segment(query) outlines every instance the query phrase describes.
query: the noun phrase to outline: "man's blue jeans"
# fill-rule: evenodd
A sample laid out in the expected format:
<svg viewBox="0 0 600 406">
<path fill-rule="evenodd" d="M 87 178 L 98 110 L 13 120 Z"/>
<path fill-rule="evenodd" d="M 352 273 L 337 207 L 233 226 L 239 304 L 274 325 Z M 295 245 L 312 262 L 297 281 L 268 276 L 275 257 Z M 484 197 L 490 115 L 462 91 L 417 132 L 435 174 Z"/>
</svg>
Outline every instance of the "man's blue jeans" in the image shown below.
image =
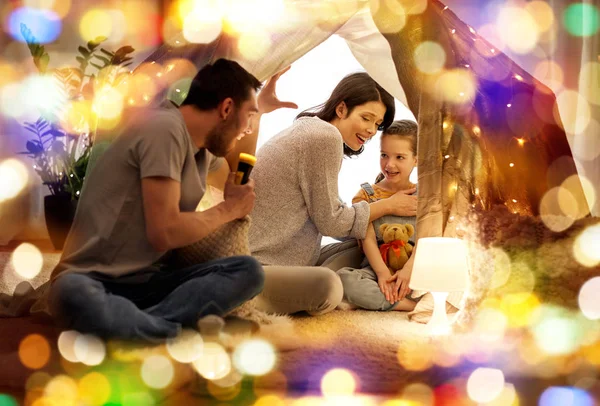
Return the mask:
<svg viewBox="0 0 600 406">
<path fill-rule="evenodd" d="M 61 327 L 108 338 L 151 341 L 155 342 L 176 336 L 181 327 L 196 328 L 197 320 L 206 315 L 223 315 L 260 293 L 264 283 L 264 271 L 259 262 L 248 256 L 237 256 L 212 261 L 182 269 L 154 268 L 115 278 L 95 272 L 87 273 L 69 273 L 58 276 L 50 288 L 49 305 L 52 315 Z"/>
</svg>

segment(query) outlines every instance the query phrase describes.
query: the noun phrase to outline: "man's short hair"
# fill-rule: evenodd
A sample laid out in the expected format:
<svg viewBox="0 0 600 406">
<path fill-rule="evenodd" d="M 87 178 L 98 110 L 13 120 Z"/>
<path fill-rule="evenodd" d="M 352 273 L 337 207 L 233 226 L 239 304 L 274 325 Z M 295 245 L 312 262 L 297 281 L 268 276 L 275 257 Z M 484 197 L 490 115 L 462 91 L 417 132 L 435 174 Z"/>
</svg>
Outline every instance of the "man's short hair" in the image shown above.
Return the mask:
<svg viewBox="0 0 600 406">
<path fill-rule="evenodd" d="M 260 81 L 242 67 L 236 62 L 224 59 L 220 59 L 212 64 L 207 64 L 197 73 L 192 82 L 187 96 L 181 105 L 192 105 L 201 110 L 210 110 L 216 108 L 221 102 L 227 98 L 233 99 L 235 105 L 238 107 L 245 101 L 249 99 L 251 89 L 258 91 L 262 85 Z"/>
</svg>

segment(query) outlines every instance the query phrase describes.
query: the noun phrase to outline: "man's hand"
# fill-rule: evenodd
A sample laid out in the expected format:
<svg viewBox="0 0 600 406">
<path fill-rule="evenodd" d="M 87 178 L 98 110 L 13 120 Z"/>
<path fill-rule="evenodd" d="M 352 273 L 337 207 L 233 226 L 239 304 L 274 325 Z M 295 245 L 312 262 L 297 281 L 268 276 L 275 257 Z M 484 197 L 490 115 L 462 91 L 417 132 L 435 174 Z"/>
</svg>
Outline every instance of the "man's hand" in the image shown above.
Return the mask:
<svg viewBox="0 0 600 406">
<path fill-rule="evenodd" d="M 394 302 L 403 300 L 410 291 L 409 284 L 411 273 L 411 271 L 404 269 L 397 271 L 394 275 L 387 279 L 387 282 L 394 284 L 393 290 L 393 294 Z"/>
<path fill-rule="evenodd" d="M 231 220 L 239 219 L 249 214 L 253 209 L 255 201 L 254 184 L 254 180 L 250 179 L 245 185 L 235 185 L 235 173 L 230 173 L 226 185 L 225 183 L 224 200 L 223 204 L 225 205 L 227 212 L 230 216 Z"/>
<path fill-rule="evenodd" d="M 281 76 L 291 68 L 289 65 L 288 67 L 273 75 L 267 82 L 257 97 L 257 101 L 260 114 L 264 114 L 269 113 L 280 108 L 291 108 L 296 109 L 298 108 L 297 104 L 290 102 L 283 102 L 279 100 L 276 94 L 276 83 Z"/>
<path fill-rule="evenodd" d="M 403 190 L 397 192 L 389 198 L 384 200 L 389 204 L 388 209 L 389 207 L 388 214 L 392 215 L 401 216 L 416 216 L 417 212 L 417 196 L 410 195 L 416 191 L 416 187 L 411 189 Z"/>
</svg>

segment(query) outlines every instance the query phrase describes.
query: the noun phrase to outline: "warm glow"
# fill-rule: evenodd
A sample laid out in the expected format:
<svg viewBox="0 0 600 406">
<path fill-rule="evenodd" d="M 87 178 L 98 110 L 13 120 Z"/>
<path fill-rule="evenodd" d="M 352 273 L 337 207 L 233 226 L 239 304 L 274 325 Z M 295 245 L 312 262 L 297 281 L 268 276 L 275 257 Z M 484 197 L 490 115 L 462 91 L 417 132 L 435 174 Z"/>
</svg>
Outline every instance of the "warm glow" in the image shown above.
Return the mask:
<svg viewBox="0 0 600 406">
<path fill-rule="evenodd" d="M 434 74 L 440 72 L 444 67 L 446 59 L 446 54 L 441 45 L 435 42 L 425 41 L 418 45 L 414 53 L 414 58 L 417 69 L 426 74 Z"/>
<path fill-rule="evenodd" d="M 224 17 L 228 24 L 228 28 L 236 32 L 245 34 L 257 31 L 266 31 L 273 30 L 279 25 L 285 24 L 285 20 L 283 19 L 285 8 L 284 0 L 228 0 L 223 8 Z M 353 14 L 357 9 L 349 11 Z"/>
<path fill-rule="evenodd" d="M 228 354 L 222 346 L 213 342 L 205 343 L 202 356 L 193 362 L 193 365 L 197 372 L 201 374 L 204 378 L 213 380 L 222 378 L 228 375 L 231 370 L 231 361 Z"/>
<path fill-rule="evenodd" d="M 255 402 L 253 406 L 285 406 L 287 405 L 285 401 L 279 397 L 275 395 L 266 395 L 261 397 Z"/>
<path fill-rule="evenodd" d="M 321 389 L 324 397 L 341 396 L 349 396 L 353 395 L 356 389 L 356 382 L 354 376 L 350 371 L 343 369 L 332 369 L 323 376 L 321 383 Z"/>
<path fill-rule="evenodd" d="M 110 13 L 104 10 L 98 9 L 93 9 L 86 12 L 81 19 L 79 28 L 81 37 L 85 41 L 90 41 L 95 39 L 98 37 L 109 37 L 113 28 L 113 22 Z"/>
<path fill-rule="evenodd" d="M 123 108 L 123 95 L 116 89 L 108 86 L 98 90 L 94 98 L 93 110 L 101 119 L 112 120 L 120 118 Z"/>
<path fill-rule="evenodd" d="M 413 383 L 408 385 L 403 389 L 402 394 L 402 399 L 414 402 L 420 405 L 434 405 L 434 394 L 432 389 L 428 385 L 421 383 Z"/>
<path fill-rule="evenodd" d="M 508 320 L 504 313 L 498 310 L 487 308 L 479 311 L 476 317 L 474 330 L 481 339 L 488 342 L 499 342 L 503 339 L 508 324 Z"/>
<path fill-rule="evenodd" d="M 496 23 L 499 35 L 504 44 L 514 52 L 520 54 L 526 54 L 533 50 L 537 44 L 539 32 L 536 22 L 532 16 L 526 11 L 518 7 L 502 7 L 499 12 Z M 505 28 L 511 26 L 510 30 Z"/>
<path fill-rule="evenodd" d="M 28 243 L 22 243 L 14 250 L 11 256 L 11 262 L 15 272 L 24 278 L 31 279 L 39 274 L 43 265 L 43 257 L 39 249 L 35 245 Z"/>
<path fill-rule="evenodd" d="M 600 295 L 598 294 L 600 287 L 600 277 L 593 277 L 584 283 L 580 290 L 578 297 L 578 301 L 581 311 L 585 317 L 591 320 L 596 320 L 600 319 Z"/>
<path fill-rule="evenodd" d="M 434 359 L 433 360 L 434 354 L 432 351 L 425 351 L 419 350 L 421 342 L 410 341 L 405 343 L 400 347 L 397 355 L 399 364 L 404 368 L 411 371 L 424 371 L 433 365 Z"/>
<path fill-rule="evenodd" d="M 62 122 L 63 127 L 69 134 L 77 134 L 88 133 L 90 129 L 90 123 L 92 123 L 93 116 L 92 107 L 89 101 L 75 101 L 69 103 L 66 109 L 64 118 Z"/>
<path fill-rule="evenodd" d="M 539 80 L 555 92 L 561 91 L 564 83 L 564 74 L 562 68 L 557 63 L 550 60 L 545 60 L 540 62 L 535 66 L 533 75 Z"/>
<path fill-rule="evenodd" d="M 233 363 L 240 372 L 250 375 L 263 375 L 271 371 L 275 365 L 276 359 L 275 350 L 271 344 L 261 339 L 253 339 L 241 343 L 236 349 L 233 355 Z"/>
<path fill-rule="evenodd" d="M 102 374 L 98 372 L 90 372 L 79 381 L 78 388 L 79 396 L 84 404 L 93 405 L 103 405 L 110 399 L 111 391 L 111 385 L 107 378 Z"/>
<path fill-rule="evenodd" d="M 94 366 L 102 363 L 106 354 L 106 349 L 103 341 L 97 337 L 89 334 L 82 335 L 80 334 L 75 338 L 74 349 L 74 354 L 77 359 L 85 365 Z"/>
<path fill-rule="evenodd" d="M 196 330 L 185 329 L 175 338 L 168 339 L 166 344 L 167 350 L 170 356 L 177 361 L 183 363 L 189 363 L 194 361 L 201 357 L 204 345 L 202 338 Z"/>
<path fill-rule="evenodd" d="M 216 7 L 216 3 L 207 1 L 195 1 L 196 6 L 191 13 L 182 16 L 183 24 L 183 35 L 186 40 L 191 43 L 209 43 L 215 40 L 221 32 L 222 28 L 222 12 Z"/>
<path fill-rule="evenodd" d="M 51 350 L 48 341 L 42 336 L 38 334 L 31 334 L 24 338 L 19 344 L 18 355 L 21 362 L 24 366 L 30 369 L 39 369 L 45 366 L 48 362 L 50 358 L 50 354 Z"/>
<path fill-rule="evenodd" d="M 28 182 L 28 171 L 24 164 L 20 161 L 14 158 L 10 158 L 0 162 L 0 203 L 5 200 L 11 199 L 17 196 L 26 186 Z"/>
<path fill-rule="evenodd" d="M 174 374 L 174 369 L 170 360 L 164 356 L 158 355 L 152 355 L 147 357 L 142 364 L 141 371 L 141 378 L 148 387 L 156 389 L 162 389 L 168 386 L 172 381 Z"/>
<path fill-rule="evenodd" d="M 600 93 L 598 90 L 600 87 L 600 61 L 592 61 L 584 64 L 579 71 L 579 88 L 586 99 L 591 103 L 595 105 L 600 105 Z"/>
<path fill-rule="evenodd" d="M 541 305 L 535 315 L 535 319 L 531 328 L 536 343 L 539 348 L 549 355 L 563 355 L 570 354 L 578 348 L 583 337 L 583 327 L 580 323 L 571 313 L 566 311 L 562 308 L 558 308 Z"/>
<path fill-rule="evenodd" d="M 600 156 L 600 148 L 596 147 L 589 147 L 592 146 L 596 146 L 600 145 L 600 124 L 596 119 L 591 119 L 588 126 L 585 131 L 580 134 L 575 134 L 571 139 L 571 143 L 570 143 L 574 157 L 582 161 L 592 161 L 596 159 Z"/>
<path fill-rule="evenodd" d="M 470 398 L 474 401 L 480 403 L 485 403 L 490 402 L 499 396 L 504 389 L 505 381 L 503 372 L 501 370 L 492 368 L 485 368 L 477 368 L 470 376 L 467 383 L 467 391 Z"/>
<path fill-rule="evenodd" d="M 521 327 L 529 325 L 532 319 L 534 313 L 540 305 L 540 303 L 536 296 L 529 293 L 524 292 L 520 293 L 515 293 L 503 295 L 500 304 L 500 309 L 507 317 L 509 327 Z"/>
<path fill-rule="evenodd" d="M 519 406 L 519 402 L 517 394 L 514 385 L 509 383 L 506 383 L 500 394 L 493 400 L 490 402 L 484 404 L 487 406 Z"/>
</svg>

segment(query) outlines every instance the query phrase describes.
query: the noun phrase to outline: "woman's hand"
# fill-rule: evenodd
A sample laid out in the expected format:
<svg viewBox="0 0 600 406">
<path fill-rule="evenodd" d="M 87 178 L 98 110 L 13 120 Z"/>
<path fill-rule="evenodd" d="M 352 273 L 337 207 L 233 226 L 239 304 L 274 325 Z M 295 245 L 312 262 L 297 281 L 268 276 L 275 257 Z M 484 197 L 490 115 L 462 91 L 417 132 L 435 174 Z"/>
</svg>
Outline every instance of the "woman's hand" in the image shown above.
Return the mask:
<svg viewBox="0 0 600 406">
<path fill-rule="evenodd" d="M 417 196 L 412 194 L 416 192 L 416 187 L 411 189 L 403 190 L 397 192 L 389 198 L 384 200 L 389 204 L 388 209 L 388 214 L 392 215 L 401 216 L 416 216 L 417 212 Z"/>
<path fill-rule="evenodd" d="M 276 94 L 276 83 L 281 76 L 291 68 L 289 65 L 288 67 L 275 74 L 268 80 L 263 88 L 258 95 L 257 100 L 260 115 L 261 114 L 265 114 L 281 108 L 291 108 L 296 109 L 298 108 L 297 104 L 290 102 L 283 102 L 279 100 Z"/>
<path fill-rule="evenodd" d="M 394 284 L 393 292 L 393 296 L 396 301 L 400 301 L 404 299 L 410 292 L 409 283 L 410 281 L 411 271 L 404 268 L 398 271 L 391 277 L 387 279 L 387 282 Z"/>
</svg>

